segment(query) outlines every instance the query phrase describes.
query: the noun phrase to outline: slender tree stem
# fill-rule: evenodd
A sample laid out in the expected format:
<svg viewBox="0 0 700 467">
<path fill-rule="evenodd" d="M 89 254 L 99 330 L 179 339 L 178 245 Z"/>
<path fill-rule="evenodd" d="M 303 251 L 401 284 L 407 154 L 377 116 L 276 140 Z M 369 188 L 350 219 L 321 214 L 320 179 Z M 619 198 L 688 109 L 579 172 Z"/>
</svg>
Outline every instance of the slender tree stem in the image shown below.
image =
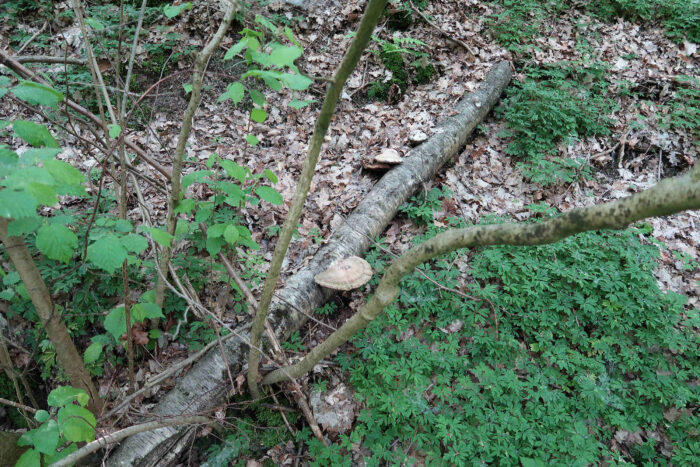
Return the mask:
<svg viewBox="0 0 700 467">
<path fill-rule="evenodd" d="M 260 299 L 259 306 L 252 325 L 250 336 L 249 366 L 247 381 L 252 397 L 259 398 L 258 382 L 260 355 L 259 350 L 262 333 L 283 261 L 306 199 L 324 139 L 343 87 L 349 76 L 356 66 L 386 5 L 387 0 L 370 0 L 367 6 L 355 36 L 339 67 L 329 85 L 318 117 L 295 193 L 276 246 Z"/>
</svg>

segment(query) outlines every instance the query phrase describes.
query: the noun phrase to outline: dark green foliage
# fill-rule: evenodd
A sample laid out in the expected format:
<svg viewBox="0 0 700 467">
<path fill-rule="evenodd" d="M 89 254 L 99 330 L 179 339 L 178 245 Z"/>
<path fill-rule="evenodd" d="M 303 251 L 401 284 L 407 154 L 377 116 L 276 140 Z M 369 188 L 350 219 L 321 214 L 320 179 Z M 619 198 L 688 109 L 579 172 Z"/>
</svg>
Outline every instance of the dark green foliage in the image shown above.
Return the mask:
<svg viewBox="0 0 700 467">
<path fill-rule="evenodd" d="M 442 198 L 450 197 L 452 193 L 447 187 L 442 188 L 436 187 L 430 190 L 426 193 L 422 192 L 410 198 L 409 202 L 399 207 L 399 212 L 404 214 L 413 222 L 418 225 L 425 225 L 433 222 L 433 212 L 439 210 Z"/>
<path fill-rule="evenodd" d="M 586 8 L 590 13 L 607 20 L 613 20 L 619 16 L 631 20 L 645 23 L 652 22 L 657 22 L 663 25 L 668 36 L 676 42 L 680 42 L 684 39 L 694 42 L 700 42 L 700 2 L 692 0 L 589 0 L 586 4 Z"/>
<path fill-rule="evenodd" d="M 519 465 L 523 458 L 554 464 L 644 463 L 665 461 L 654 439 L 645 437 L 645 445 L 635 445 L 628 456 L 609 447 L 616 430 L 663 430 L 674 440 L 674 464 L 692 463 L 700 445 L 697 419 L 686 416 L 669 423 L 663 415 L 670 408 L 698 408 L 700 393 L 692 383 L 700 373 L 699 310 L 682 308 L 686 298 L 659 290 L 653 273 L 659 249 L 639 241 L 640 231 L 633 229 L 622 232 L 587 233 L 547 246 L 526 248 L 494 247 L 479 250 L 470 261 L 472 282 L 466 291 L 474 300 L 439 291 L 417 273 L 404 280 L 398 301 L 352 341 L 356 350 L 337 357 L 365 406 L 349 439 L 373 452 L 366 465 L 412 461 L 408 450 L 430 459 L 432 464 L 480 464 Z M 446 287 L 459 287 L 458 270 L 452 264 L 455 253 L 419 269 Z"/>
<path fill-rule="evenodd" d="M 415 66 L 414 72 L 412 80 L 413 84 L 420 85 L 429 83 L 437 74 L 437 72 L 432 64 L 429 64 L 425 66 Z"/>
<path fill-rule="evenodd" d="M 392 74 L 392 78 L 385 82 L 375 81 L 372 85 L 368 93 L 370 97 L 376 97 L 382 100 L 393 102 L 397 101 L 405 92 L 408 86 L 409 76 L 401 53 L 394 51 L 381 50 L 380 57 L 384 65 Z"/>
<path fill-rule="evenodd" d="M 677 79 L 681 84 L 676 90 L 673 98 L 668 105 L 669 109 L 669 116 L 666 124 L 671 128 L 679 130 L 691 132 L 696 138 L 700 137 L 700 79 L 689 76 L 681 76 Z"/>
<path fill-rule="evenodd" d="M 580 162 L 544 161 L 546 157 L 558 154 L 560 145 L 570 143 L 574 138 L 608 134 L 612 120 L 607 116 L 615 108 L 607 96 L 608 83 L 605 79 L 605 69 L 599 65 L 584 67 L 574 63 L 526 70 L 527 78 L 523 83 L 514 82 L 507 92 L 507 97 L 496 111 L 497 115 L 505 120 L 508 128 L 502 135 L 513 139 L 506 151 L 511 155 L 525 159 L 534 166 L 525 172 L 536 181 L 545 184 L 572 180 L 579 172 Z"/>
</svg>

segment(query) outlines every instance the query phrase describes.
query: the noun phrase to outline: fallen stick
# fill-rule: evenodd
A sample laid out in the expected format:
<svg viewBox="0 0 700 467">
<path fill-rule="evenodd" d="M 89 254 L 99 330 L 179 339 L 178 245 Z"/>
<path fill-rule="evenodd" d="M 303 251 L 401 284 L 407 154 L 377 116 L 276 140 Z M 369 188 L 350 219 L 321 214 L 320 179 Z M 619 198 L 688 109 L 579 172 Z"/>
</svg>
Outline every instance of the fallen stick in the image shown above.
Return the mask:
<svg viewBox="0 0 700 467">
<path fill-rule="evenodd" d="M 330 291 L 323 290 L 313 282 L 314 275 L 323 270 L 335 259 L 364 253 L 370 245 L 370 240 L 381 233 L 403 203 L 425 183 L 432 179 L 439 168 L 454 156 L 472 131 L 486 116 L 495 105 L 511 78 L 510 65 L 504 61 L 497 64 L 491 69 L 478 90 L 465 96 L 455 107 L 456 114 L 447 118 L 438 126 L 430 139 L 407 154 L 402 164 L 387 172 L 329 240 L 314 256 L 309 265 L 287 280 L 272 307 L 270 321 L 282 341 L 305 323 L 308 317 L 301 311 L 312 311 L 323 304 L 330 295 Z M 152 410 L 152 415 L 163 416 L 202 414 L 224 403 L 227 392 L 227 371 L 221 349 L 217 348 L 209 351 Z M 161 466 L 173 464 L 182 452 L 189 447 L 193 431 L 174 426 L 137 434 L 127 439 L 107 461 L 108 466 Z M 241 337 L 228 339 L 223 345 L 232 373 L 239 374 L 247 365 L 248 346 Z M 237 328 L 238 335 L 247 336 L 249 323 Z"/>
</svg>

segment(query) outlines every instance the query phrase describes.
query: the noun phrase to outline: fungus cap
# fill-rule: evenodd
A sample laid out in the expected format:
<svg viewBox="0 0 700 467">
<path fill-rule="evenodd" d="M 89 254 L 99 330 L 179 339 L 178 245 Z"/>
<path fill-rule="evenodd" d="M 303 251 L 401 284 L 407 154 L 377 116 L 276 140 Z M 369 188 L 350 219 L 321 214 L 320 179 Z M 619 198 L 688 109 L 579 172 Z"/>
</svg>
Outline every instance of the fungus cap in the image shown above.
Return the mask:
<svg viewBox="0 0 700 467">
<path fill-rule="evenodd" d="M 373 272 L 368 262 L 363 259 L 356 256 L 352 256 L 347 258 L 336 260 L 324 271 L 318 274 L 314 278 L 315 282 L 321 286 L 335 290 L 340 290 L 345 291 L 357 288 L 365 284 L 371 279 Z"/>
</svg>

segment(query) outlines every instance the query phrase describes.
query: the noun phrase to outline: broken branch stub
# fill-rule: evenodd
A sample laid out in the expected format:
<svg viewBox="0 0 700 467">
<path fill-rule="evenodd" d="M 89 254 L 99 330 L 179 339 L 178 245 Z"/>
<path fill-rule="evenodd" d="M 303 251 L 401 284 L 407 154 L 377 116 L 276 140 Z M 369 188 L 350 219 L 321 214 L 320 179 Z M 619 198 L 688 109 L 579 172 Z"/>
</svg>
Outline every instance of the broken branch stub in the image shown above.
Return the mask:
<svg viewBox="0 0 700 467">
<path fill-rule="evenodd" d="M 367 261 L 357 256 L 349 256 L 351 257 L 337 260 L 330 265 L 328 269 L 318 274 L 314 278 L 315 282 L 324 287 L 335 290 L 348 291 L 359 287 L 365 284 L 371 279 L 373 272 L 371 267 Z"/>
</svg>

